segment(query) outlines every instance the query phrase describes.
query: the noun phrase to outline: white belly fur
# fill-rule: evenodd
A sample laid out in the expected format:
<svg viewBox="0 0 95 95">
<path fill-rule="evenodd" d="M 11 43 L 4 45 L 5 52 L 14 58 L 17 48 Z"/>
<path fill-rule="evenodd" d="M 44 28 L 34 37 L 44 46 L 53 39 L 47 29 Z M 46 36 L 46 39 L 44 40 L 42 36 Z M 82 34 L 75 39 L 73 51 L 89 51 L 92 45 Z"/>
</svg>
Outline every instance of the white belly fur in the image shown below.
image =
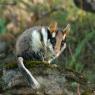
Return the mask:
<svg viewBox="0 0 95 95">
<path fill-rule="evenodd" d="M 36 52 L 39 50 L 40 47 L 41 49 L 42 45 L 42 44 L 40 40 L 40 33 L 39 35 L 38 31 L 34 30 L 31 35 L 32 35 L 32 43 L 29 44 L 31 45 L 33 50 Z"/>
</svg>

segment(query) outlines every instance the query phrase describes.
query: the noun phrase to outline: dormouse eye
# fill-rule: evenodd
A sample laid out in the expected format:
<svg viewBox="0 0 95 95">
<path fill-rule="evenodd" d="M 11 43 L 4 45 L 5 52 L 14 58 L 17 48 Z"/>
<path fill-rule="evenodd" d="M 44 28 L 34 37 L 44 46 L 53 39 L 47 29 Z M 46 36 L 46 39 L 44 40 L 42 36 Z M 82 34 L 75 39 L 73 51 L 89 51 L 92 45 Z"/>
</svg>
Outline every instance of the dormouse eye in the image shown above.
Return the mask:
<svg viewBox="0 0 95 95">
<path fill-rule="evenodd" d="M 61 49 L 63 46 L 65 42 L 66 44 L 66 37 L 63 41 L 62 39 L 61 45 Z"/>
<path fill-rule="evenodd" d="M 56 43 L 56 39 L 55 38 L 51 38 L 50 41 L 53 46 L 54 47 Z"/>
</svg>

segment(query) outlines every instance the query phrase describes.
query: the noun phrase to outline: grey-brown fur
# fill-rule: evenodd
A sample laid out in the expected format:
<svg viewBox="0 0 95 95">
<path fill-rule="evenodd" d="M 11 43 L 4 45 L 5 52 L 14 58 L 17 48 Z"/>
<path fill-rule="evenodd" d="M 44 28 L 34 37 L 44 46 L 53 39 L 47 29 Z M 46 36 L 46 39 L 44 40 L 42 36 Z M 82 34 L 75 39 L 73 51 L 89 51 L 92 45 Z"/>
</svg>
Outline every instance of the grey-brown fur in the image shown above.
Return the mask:
<svg viewBox="0 0 95 95">
<path fill-rule="evenodd" d="M 35 40 L 35 44 L 33 43 L 32 43 L 34 39 L 32 37 L 32 32 L 35 30 L 40 33 L 38 33 L 40 36 L 41 28 L 43 27 L 38 26 L 40 27 L 35 27 L 28 29 L 20 35 L 20 36 L 17 41 L 16 46 L 16 55 L 24 58 L 25 59 L 37 60 L 35 59 L 40 60 L 42 60 L 42 57 L 45 57 L 48 61 L 49 57 L 52 57 L 53 55 L 50 50 L 48 46 L 49 46 L 50 42 L 47 43 L 47 48 L 44 44 L 42 40 L 41 42 L 41 36 L 38 37 L 40 37 L 36 42 Z M 33 48 L 33 47 L 36 43 L 38 47 L 35 47 L 38 49 Z M 48 50 L 48 55 L 47 53 Z M 46 28 L 47 30 L 47 27 Z"/>
</svg>

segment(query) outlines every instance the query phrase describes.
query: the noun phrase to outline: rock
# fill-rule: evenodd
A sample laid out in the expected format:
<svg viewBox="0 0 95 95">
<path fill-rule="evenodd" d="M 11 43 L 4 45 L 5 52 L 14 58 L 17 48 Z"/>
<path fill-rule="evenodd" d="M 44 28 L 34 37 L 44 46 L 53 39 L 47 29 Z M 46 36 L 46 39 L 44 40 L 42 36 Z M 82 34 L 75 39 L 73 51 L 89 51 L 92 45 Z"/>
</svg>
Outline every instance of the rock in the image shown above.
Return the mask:
<svg viewBox="0 0 95 95">
<path fill-rule="evenodd" d="M 46 74 L 46 76 L 42 76 L 37 77 L 37 79 L 39 82 L 43 87 L 41 87 L 45 89 L 44 90 L 45 95 L 63 95 L 64 84 L 66 80 L 65 80 L 64 76 L 61 76 L 60 74 L 57 70 L 48 68 L 48 69 L 44 71 L 44 75 Z"/>
<path fill-rule="evenodd" d="M 9 93 L 11 95 L 30 95 L 28 94 L 33 95 L 63 95 L 63 91 L 65 82 L 66 81 L 64 77 L 64 76 L 61 75 L 59 71 L 55 68 L 52 69 L 48 67 L 46 68 L 45 69 L 40 67 L 41 69 L 39 70 L 35 67 L 34 66 L 31 70 L 31 71 L 33 75 L 41 85 L 41 88 L 37 90 L 33 90 L 33 89 L 29 87 L 26 81 L 23 77 L 19 72 L 18 69 L 14 70 L 8 70 L 4 73 L 3 74 L 2 79 L 4 84 L 3 86 L 4 94 L 7 93 Z"/>
<path fill-rule="evenodd" d="M 12 70 L 6 71 L 5 69 L 5 73 L 3 70 L 3 74 L 2 79 L 4 83 L 3 88 L 4 90 L 7 89 L 17 86 L 27 86 L 27 83 L 26 82 L 23 78 L 21 74 L 16 70 Z"/>
<path fill-rule="evenodd" d="M 86 11 L 92 12 L 95 13 L 95 0 L 74 0 L 75 5 L 80 8 Z"/>
</svg>

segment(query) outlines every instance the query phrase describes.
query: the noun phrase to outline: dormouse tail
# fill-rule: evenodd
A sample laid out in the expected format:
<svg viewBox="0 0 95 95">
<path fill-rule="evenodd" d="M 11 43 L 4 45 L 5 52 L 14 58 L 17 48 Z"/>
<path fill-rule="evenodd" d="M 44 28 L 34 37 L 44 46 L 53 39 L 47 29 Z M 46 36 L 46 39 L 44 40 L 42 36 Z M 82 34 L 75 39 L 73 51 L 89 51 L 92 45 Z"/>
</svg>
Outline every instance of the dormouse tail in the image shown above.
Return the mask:
<svg viewBox="0 0 95 95">
<path fill-rule="evenodd" d="M 33 89 L 37 89 L 41 86 L 40 85 L 37 80 L 36 80 L 28 69 L 24 66 L 23 59 L 22 57 L 18 57 L 17 61 L 18 59 L 18 66 L 21 73 L 28 83 L 30 87 L 32 87 Z"/>
</svg>

